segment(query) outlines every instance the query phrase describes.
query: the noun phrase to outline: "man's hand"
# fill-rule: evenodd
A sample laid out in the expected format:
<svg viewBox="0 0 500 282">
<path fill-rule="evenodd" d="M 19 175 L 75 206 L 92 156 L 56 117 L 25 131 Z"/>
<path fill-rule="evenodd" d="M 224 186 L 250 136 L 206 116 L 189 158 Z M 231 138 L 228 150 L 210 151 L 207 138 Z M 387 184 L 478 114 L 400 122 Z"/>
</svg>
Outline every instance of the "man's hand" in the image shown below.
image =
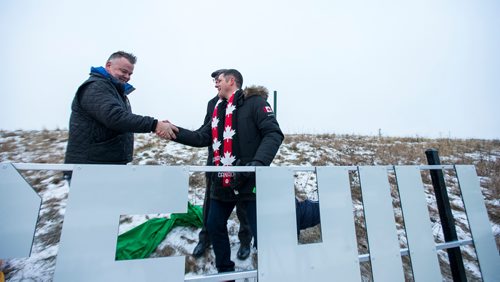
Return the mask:
<svg viewBox="0 0 500 282">
<path fill-rule="evenodd" d="M 231 182 L 231 188 L 235 190 L 239 190 L 240 187 L 251 178 L 255 178 L 255 172 L 235 172 L 233 176 L 233 178 Z M 244 165 L 247 166 L 260 166 L 264 165 L 260 162 L 258 161 L 252 161 Z M 239 159 L 234 166 L 241 166 L 241 163 Z"/>
<path fill-rule="evenodd" d="M 179 132 L 178 128 L 177 127 L 166 120 L 162 121 L 158 121 L 155 131 L 156 134 L 160 137 L 165 139 L 172 140 L 176 138 L 175 134 Z"/>
</svg>

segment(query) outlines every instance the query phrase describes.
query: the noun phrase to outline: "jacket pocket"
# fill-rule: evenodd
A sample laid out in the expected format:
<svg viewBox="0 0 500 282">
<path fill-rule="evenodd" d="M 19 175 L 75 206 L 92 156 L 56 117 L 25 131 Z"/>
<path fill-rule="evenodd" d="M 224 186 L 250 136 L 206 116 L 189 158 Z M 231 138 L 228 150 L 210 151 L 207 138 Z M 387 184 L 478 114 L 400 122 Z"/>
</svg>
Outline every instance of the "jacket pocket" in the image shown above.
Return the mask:
<svg viewBox="0 0 500 282">
<path fill-rule="evenodd" d="M 122 163 L 126 162 L 126 155 L 124 143 L 123 136 L 119 135 L 111 139 L 101 142 L 95 143 L 90 145 L 89 152 L 89 161 L 97 163 Z"/>
</svg>

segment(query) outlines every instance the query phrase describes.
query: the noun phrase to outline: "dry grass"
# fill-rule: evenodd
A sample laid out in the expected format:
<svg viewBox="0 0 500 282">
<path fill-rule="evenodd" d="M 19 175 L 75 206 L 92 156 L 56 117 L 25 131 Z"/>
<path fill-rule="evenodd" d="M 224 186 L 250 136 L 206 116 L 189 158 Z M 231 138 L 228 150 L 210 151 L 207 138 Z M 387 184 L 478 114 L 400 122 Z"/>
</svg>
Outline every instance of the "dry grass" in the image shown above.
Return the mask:
<svg viewBox="0 0 500 282">
<path fill-rule="evenodd" d="M 206 180 L 205 173 L 194 173 L 190 175 L 189 182 L 189 186 L 192 187 L 197 188 L 206 187 Z"/>
</svg>

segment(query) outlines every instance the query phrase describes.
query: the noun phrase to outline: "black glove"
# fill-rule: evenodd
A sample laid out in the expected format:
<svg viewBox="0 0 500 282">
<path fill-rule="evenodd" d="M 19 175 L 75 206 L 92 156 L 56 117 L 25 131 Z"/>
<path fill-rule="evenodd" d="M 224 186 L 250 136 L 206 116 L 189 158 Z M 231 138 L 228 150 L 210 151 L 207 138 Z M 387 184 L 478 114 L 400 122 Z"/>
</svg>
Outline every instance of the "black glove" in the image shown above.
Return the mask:
<svg viewBox="0 0 500 282">
<path fill-rule="evenodd" d="M 255 172 L 235 172 L 233 176 L 233 178 L 231 182 L 231 188 L 235 190 L 239 190 L 240 187 L 250 179 L 255 177 Z M 261 162 L 257 161 L 251 161 L 244 165 L 247 166 L 260 166 L 264 165 Z M 242 161 L 238 160 L 235 164 L 235 166 L 240 166 L 241 162 Z"/>
</svg>

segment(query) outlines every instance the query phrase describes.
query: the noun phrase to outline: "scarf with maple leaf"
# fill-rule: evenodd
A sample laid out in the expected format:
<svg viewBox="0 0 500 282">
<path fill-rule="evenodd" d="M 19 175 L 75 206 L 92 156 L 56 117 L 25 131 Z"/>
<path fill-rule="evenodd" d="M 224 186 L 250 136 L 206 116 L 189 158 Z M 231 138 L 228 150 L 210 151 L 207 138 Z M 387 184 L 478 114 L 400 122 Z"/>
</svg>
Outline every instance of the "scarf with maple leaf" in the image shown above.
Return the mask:
<svg viewBox="0 0 500 282">
<path fill-rule="evenodd" d="M 235 134 L 235 129 L 233 129 L 233 124 L 232 120 L 233 114 L 236 109 L 235 105 L 233 104 L 235 93 L 233 93 L 229 99 L 227 103 L 224 120 L 223 126 L 224 126 L 222 145 L 223 153 L 222 157 L 220 152 L 221 146 L 221 141 L 219 138 L 219 132 L 218 123 L 219 125 L 218 113 L 219 103 L 223 101 L 222 98 L 218 100 L 213 111 L 211 128 L 212 130 L 212 139 L 213 141 L 212 146 L 214 154 L 214 162 L 215 166 L 232 166 L 236 158 L 233 154 L 233 137 Z M 223 173 L 222 187 L 230 187 L 232 175 L 232 173 Z"/>
</svg>

